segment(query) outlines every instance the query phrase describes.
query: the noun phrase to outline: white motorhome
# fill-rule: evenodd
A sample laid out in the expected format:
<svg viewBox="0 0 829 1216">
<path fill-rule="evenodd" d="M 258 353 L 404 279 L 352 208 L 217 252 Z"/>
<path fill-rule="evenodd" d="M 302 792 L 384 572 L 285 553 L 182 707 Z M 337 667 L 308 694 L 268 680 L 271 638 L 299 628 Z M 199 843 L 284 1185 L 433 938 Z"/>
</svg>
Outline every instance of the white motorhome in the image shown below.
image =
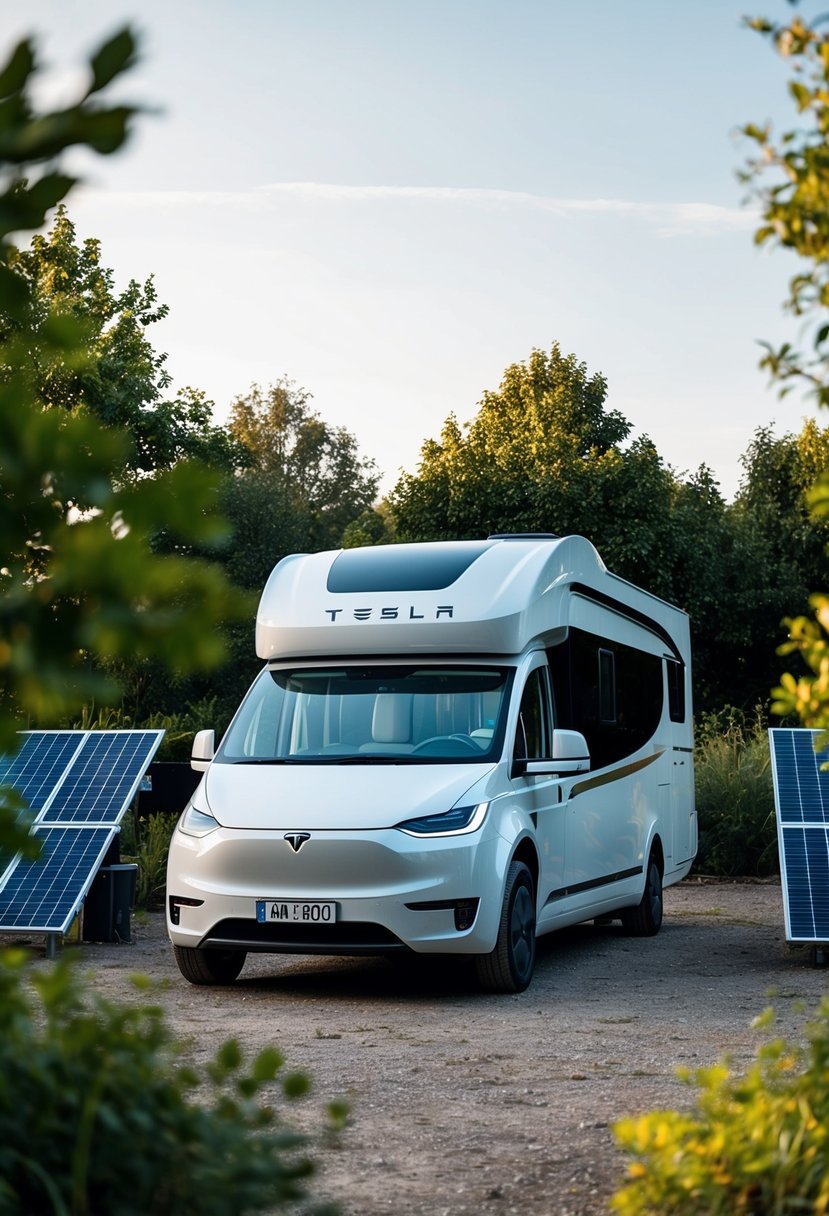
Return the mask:
<svg viewBox="0 0 829 1216">
<path fill-rule="evenodd" d="M 449 954 L 471 958 L 482 986 L 492 991 L 521 992 L 534 974 L 537 935 L 593 918 L 619 918 L 631 934 L 652 935 L 661 927 L 663 887 L 686 876 L 695 854 L 689 624 L 685 613 L 608 572 L 593 546 L 580 536 L 508 535 L 473 541 L 381 546 L 287 557 L 276 566 L 262 594 L 256 622 L 256 651 L 265 664 L 214 753 L 213 731 L 198 732 L 191 762 L 205 774 L 179 822 L 170 847 L 167 883 L 168 929 L 180 970 L 194 984 L 220 984 L 235 981 L 249 952 L 316 954 Z"/>
</svg>

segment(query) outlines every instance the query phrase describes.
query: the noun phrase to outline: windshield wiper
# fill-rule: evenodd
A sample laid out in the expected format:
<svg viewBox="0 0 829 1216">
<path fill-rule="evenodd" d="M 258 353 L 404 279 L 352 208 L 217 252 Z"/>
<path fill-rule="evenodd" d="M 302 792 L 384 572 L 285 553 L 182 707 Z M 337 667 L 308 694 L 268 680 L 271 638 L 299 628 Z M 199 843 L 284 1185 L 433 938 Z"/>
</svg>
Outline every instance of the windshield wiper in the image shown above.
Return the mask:
<svg viewBox="0 0 829 1216">
<path fill-rule="evenodd" d="M 399 764 L 409 762 L 409 756 L 393 754 L 381 755 L 368 753 L 357 755 L 323 758 L 324 762 L 339 765 Z"/>
<path fill-rule="evenodd" d="M 226 762 L 237 765 L 275 765 L 290 764 L 300 762 L 293 758 L 280 757 L 262 758 L 257 757 L 255 758 L 245 758 L 230 760 Z"/>
</svg>

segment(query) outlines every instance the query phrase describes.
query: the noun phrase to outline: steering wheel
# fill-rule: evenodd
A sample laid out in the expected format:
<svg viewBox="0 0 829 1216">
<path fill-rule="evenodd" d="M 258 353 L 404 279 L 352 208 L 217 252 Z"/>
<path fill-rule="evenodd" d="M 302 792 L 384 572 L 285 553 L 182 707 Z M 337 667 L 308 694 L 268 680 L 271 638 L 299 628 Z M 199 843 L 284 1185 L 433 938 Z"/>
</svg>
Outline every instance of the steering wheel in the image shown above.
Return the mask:
<svg viewBox="0 0 829 1216">
<path fill-rule="evenodd" d="M 458 734 L 450 736 L 432 736 L 414 747 L 412 754 L 416 754 L 428 748 L 435 754 L 440 754 L 441 747 L 445 749 L 448 743 L 461 744 L 464 749 L 480 754 L 480 749 L 471 738 L 462 734 Z"/>
<path fill-rule="evenodd" d="M 458 741 L 472 748 L 479 753 L 482 749 L 471 736 L 465 733 L 459 732 L 448 736 L 453 740 Z"/>
</svg>

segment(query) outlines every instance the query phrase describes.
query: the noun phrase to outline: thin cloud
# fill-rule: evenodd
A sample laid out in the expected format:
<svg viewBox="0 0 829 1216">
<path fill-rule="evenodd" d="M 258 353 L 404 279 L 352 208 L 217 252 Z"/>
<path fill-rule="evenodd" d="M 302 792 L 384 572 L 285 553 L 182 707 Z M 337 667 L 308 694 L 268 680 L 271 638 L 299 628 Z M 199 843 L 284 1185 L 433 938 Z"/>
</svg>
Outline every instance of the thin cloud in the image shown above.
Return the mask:
<svg viewBox="0 0 829 1216">
<path fill-rule="evenodd" d="M 267 212 L 282 199 L 293 198 L 350 204 L 402 201 L 436 205 L 456 205 L 495 209 L 528 210 L 565 217 L 587 214 L 610 215 L 642 222 L 655 227 L 661 235 L 715 234 L 749 229 L 757 225 L 756 209 L 731 207 L 704 202 L 647 202 L 605 198 L 584 199 L 555 197 L 527 192 L 473 187 L 362 185 L 309 182 L 280 182 L 260 186 L 248 191 L 178 191 L 104 192 L 89 188 L 78 192 L 89 204 L 105 203 L 108 208 L 118 207 L 157 210 L 175 210 L 194 207 L 223 209 L 231 207 L 254 212 Z"/>
</svg>

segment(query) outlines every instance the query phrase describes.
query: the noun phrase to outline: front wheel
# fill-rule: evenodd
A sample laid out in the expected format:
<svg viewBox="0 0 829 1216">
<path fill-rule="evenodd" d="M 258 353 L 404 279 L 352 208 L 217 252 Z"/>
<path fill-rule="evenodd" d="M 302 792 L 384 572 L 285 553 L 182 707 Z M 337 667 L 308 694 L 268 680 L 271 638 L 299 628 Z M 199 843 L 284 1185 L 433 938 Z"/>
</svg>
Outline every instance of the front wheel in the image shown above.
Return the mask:
<svg viewBox="0 0 829 1216">
<path fill-rule="evenodd" d="M 174 946 L 174 955 L 181 974 L 192 984 L 221 986 L 232 983 L 238 978 L 246 958 L 246 952 L 242 950 L 213 950 Z"/>
<path fill-rule="evenodd" d="M 624 929 L 633 936 L 653 936 L 660 930 L 663 917 L 662 875 L 658 862 L 652 852 L 648 863 L 645 888 L 642 899 L 637 906 L 621 910 L 621 918 Z"/>
<path fill-rule="evenodd" d="M 534 971 L 536 955 L 536 918 L 534 882 L 530 871 L 524 863 L 514 860 L 508 871 L 496 945 L 490 954 L 481 956 L 474 961 L 479 984 L 486 991 L 506 993 L 522 992 L 528 987 Z"/>
</svg>

